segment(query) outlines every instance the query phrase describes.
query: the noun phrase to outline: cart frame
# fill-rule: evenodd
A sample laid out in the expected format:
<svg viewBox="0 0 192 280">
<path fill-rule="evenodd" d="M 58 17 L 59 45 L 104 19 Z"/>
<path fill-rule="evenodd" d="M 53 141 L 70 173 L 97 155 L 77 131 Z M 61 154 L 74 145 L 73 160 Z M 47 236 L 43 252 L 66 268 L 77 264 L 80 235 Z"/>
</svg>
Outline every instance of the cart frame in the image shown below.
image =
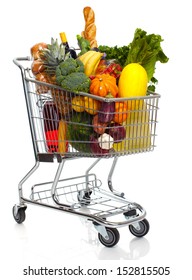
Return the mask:
<svg viewBox="0 0 192 280">
<path fill-rule="evenodd" d="M 39 148 L 36 133 L 37 128 L 34 122 L 33 111 L 33 104 L 30 94 L 34 92 L 30 87 L 30 83 L 35 83 L 42 86 L 48 86 L 54 89 L 61 89 L 54 85 L 47 85 L 46 83 L 35 81 L 33 77 L 29 75 L 30 71 L 30 67 L 24 67 L 22 63 L 31 61 L 31 57 L 20 57 L 12 61 L 20 68 L 22 79 L 26 104 L 35 158 L 35 164 L 19 183 L 18 187 L 19 197 L 19 203 L 14 205 L 13 210 L 13 215 L 17 223 L 22 223 L 25 219 L 26 204 L 35 204 L 40 206 L 47 207 L 83 217 L 92 222 L 98 232 L 98 236 L 100 241 L 104 246 L 111 247 L 117 244 L 119 240 L 119 234 L 116 228 L 128 226 L 132 234 L 138 237 L 146 235 L 149 230 L 149 222 L 145 219 L 146 211 L 142 206 L 137 203 L 128 201 L 125 197 L 125 193 L 113 189 L 112 178 L 119 157 L 123 153 L 116 153 L 112 154 L 113 160 L 111 168 L 108 175 L 108 184 L 109 192 L 100 188 L 101 184 L 94 173 L 91 173 L 92 169 L 99 163 L 102 158 L 95 156 L 96 160 L 87 170 L 83 176 L 61 179 L 61 175 L 66 161 L 78 159 L 78 155 L 74 154 L 72 157 L 68 156 L 64 156 L 59 153 L 48 153 L 39 151 Z M 41 162 L 53 162 L 57 161 L 58 167 L 53 181 L 34 185 L 31 189 L 31 196 L 28 198 L 24 196 L 23 191 L 24 184 L 38 168 Z M 153 143 L 150 148 L 143 150 L 146 151 L 153 150 L 154 146 L 157 117 L 155 114 L 153 127 L 154 131 Z M 153 94 L 150 98 L 155 101 L 155 109 L 153 113 L 157 114 L 159 94 Z M 108 218 L 123 215 L 123 221 L 114 221 Z M 72 202 L 69 203 L 68 199 L 69 195 L 72 197 Z M 99 206 L 105 207 L 105 210 L 98 209 Z M 146 100 L 150 97 L 143 97 L 142 100 Z M 125 99 L 118 98 L 120 102 Z M 44 188 L 39 192 L 38 188 Z M 113 204 L 119 204 L 115 208 Z M 82 183 L 77 183 L 79 179 Z M 45 201 L 52 201 L 50 203 Z M 101 99 L 96 97 L 97 100 Z M 135 100 L 133 98 L 129 100 Z"/>
</svg>

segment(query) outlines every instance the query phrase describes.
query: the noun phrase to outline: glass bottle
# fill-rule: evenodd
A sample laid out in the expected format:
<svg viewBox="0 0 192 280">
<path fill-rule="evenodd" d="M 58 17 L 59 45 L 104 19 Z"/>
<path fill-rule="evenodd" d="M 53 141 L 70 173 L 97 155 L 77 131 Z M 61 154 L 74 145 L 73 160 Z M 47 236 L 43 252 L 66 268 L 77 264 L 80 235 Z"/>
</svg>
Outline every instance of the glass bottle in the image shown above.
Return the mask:
<svg viewBox="0 0 192 280">
<path fill-rule="evenodd" d="M 75 59 L 77 58 L 77 55 L 75 49 L 69 47 L 69 46 L 65 32 L 62 32 L 61 31 L 60 36 L 62 43 L 65 47 L 66 53 L 70 52 L 70 56 Z"/>
</svg>

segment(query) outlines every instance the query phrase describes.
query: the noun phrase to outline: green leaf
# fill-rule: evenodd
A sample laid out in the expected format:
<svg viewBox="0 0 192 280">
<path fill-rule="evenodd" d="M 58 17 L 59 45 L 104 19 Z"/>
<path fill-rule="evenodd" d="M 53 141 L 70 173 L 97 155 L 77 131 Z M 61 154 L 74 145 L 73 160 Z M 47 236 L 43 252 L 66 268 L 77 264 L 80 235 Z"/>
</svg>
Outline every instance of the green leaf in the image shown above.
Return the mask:
<svg viewBox="0 0 192 280">
<path fill-rule="evenodd" d="M 162 63 L 164 63 L 168 62 L 169 58 L 165 55 L 161 47 L 161 43 L 163 40 L 160 35 L 152 34 L 147 34 L 147 32 L 141 29 L 137 28 L 135 31 L 133 40 L 129 45 L 129 51 L 128 56 L 126 61 L 126 65 L 130 63 L 138 63 L 142 65 L 145 69 L 147 72 L 148 77 L 148 81 L 150 81 L 154 75 L 155 71 L 156 62 L 159 61 Z"/>
</svg>

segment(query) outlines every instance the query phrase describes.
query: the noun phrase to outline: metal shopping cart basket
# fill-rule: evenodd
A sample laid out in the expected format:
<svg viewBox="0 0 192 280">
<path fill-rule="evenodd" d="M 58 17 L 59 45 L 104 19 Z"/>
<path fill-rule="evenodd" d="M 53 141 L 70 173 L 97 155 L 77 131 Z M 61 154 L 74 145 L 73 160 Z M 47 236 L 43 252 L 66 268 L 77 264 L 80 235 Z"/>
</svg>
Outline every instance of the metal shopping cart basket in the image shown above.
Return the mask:
<svg viewBox="0 0 192 280">
<path fill-rule="evenodd" d="M 128 226 L 131 233 L 137 237 L 143 237 L 149 230 L 149 224 L 146 218 L 146 212 L 141 205 L 127 200 L 124 193 L 118 191 L 113 188 L 112 177 L 117 161 L 120 156 L 153 151 L 155 146 L 158 103 L 160 95 L 150 92 L 146 97 L 134 98 L 104 98 L 84 93 L 74 93 L 66 91 L 58 86 L 37 81 L 32 74 L 30 57 L 14 59 L 14 63 L 20 68 L 21 72 L 31 133 L 35 157 L 35 165 L 18 184 L 19 198 L 19 203 L 13 206 L 13 216 L 17 223 L 22 223 L 25 219 L 25 213 L 28 203 L 43 206 L 81 216 L 92 222 L 98 232 L 98 239 L 104 246 L 111 247 L 117 244 L 120 236 L 117 228 Z M 25 197 L 23 193 L 23 185 L 26 181 L 37 169 L 42 161 L 54 164 L 56 160 L 58 166 L 54 180 L 50 182 L 38 183 L 31 187 L 29 196 Z M 93 158 L 93 163 L 87 169 L 84 175 L 61 179 L 64 163 L 69 160 L 76 160 L 80 158 Z M 107 189 L 102 187 L 102 183 L 92 171 L 93 167 L 102 159 L 113 158 L 111 169 L 108 175 Z M 103 105 L 108 107 L 113 106 L 117 109 L 120 105 L 122 110 L 104 111 L 100 110 Z M 108 119 L 107 124 L 98 120 L 98 115 Z"/>
</svg>

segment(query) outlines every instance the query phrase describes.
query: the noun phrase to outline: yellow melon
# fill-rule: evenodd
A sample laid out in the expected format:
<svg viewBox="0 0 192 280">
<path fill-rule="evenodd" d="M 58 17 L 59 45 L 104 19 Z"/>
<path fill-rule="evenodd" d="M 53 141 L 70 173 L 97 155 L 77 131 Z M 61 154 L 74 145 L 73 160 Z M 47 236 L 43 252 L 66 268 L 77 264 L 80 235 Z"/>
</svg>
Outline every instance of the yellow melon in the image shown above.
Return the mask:
<svg viewBox="0 0 192 280">
<path fill-rule="evenodd" d="M 118 85 L 119 91 L 118 97 L 129 98 L 134 97 L 145 96 L 147 91 L 148 77 L 145 68 L 138 63 L 131 63 L 127 65 L 123 68 L 123 69 L 120 76 Z"/>
</svg>

